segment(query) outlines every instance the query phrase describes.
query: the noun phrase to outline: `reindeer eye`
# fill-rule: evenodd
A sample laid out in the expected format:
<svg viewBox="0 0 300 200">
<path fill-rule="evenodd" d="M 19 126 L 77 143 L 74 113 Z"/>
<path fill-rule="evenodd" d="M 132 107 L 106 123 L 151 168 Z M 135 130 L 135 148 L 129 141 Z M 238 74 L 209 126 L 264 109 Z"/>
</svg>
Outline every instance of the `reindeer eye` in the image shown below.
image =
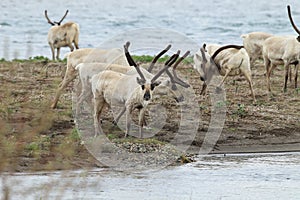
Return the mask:
<svg viewBox="0 0 300 200">
<path fill-rule="evenodd" d="M 145 88 L 145 85 L 141 85 L 142 90 L 146 89 Z"/>
</svg>

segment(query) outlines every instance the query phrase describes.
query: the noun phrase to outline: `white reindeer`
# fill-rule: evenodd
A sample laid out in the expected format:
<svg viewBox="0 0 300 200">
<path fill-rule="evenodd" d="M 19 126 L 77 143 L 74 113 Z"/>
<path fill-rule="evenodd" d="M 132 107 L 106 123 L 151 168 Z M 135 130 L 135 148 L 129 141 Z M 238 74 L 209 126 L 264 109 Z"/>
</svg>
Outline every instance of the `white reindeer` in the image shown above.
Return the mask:
<svg viewBox="0 0 300 200">
<path fill-rule="evenodd" d="M 64 77 L 57 90 L 53 101 L 51 105 L 51 108 L 56 108 L 60 96 L 63 90 L 67 87 L 70 82 L 74 80 L 77 76 L 77 71 L 75 68 L 78 64 L 83 63 L 101 62 L 104 63 L 113 63 L 128 66 L 128 64 L 122 50 L 118 48 L 110 49 L 106 50 L 102 49 L 90 48 L 83 48 L 75 51 L 71 52 L 66 55 L 67 59 L 67 66 L 66 71 Z"/>
<path fill-rule="evenodd" d="M 299 35 L 298 37 L 292 36 L 274 36 L 269 38 L 264 42 L 263 47 L 263 54 L 264 64 L 266 69 L 267 75 L 267 88 L 270 93 L 271 91 L 270 76 L 275 67 L 282 64 L 284 65 L 285 73 L 283 92 L 287 92 L 287 82 L 289 75 L 291 76 L 291 72 L 290 65 L 295 65 L 295 88 L 297 88 L 297 83 L 298 71 L 300 59 L 300 32 L 294 23 L 291 14 L 290 5 L 287 8 L 290 21 L 292 25 L 295 30 Z"/>
<path fill-rule="evenodd" d="M 96 75 L 91 78 L 91 83 L 94 100 L 94 115 L 95 137 L 99 134 L 104 134 L 99 122 L 102 110 L 106 105 L 110 106 L 118 104 L 122 105 L 123 108 L 120 113 L 119 116 L 126 112 L 126 130 L 125 137 L 129 134 L 131 121 L 130 115 L 133 109 L 137 108 L 140 110 L 139 115 L 139 127 L 140 125 L 139 133 L 141 138 L 143 137 L 142 133 L 144 112 L 147 106 L 151 100 L 154 89 L 162 83 L 158 79 L 162 74 L 165 71 L 174 63 L 178 56 L 179 52 L 175 55 L 174 55 L 166 62 L 166 66 L 150 79 L 144 76 L 140 69 L 138 65 L 135 64 L 130 55 L 128 51 L 128 46 L 125 45 L 125 54 L 128 60 L 129 64 L 131 64 L 135 67 L 137 72 L 139 76 L 138 78 L 136 74 L 132 75 L 127 75 L 120 73 L 112 71 L 103 71 Z"/>
<path fill-rule="evenodd" d="M 250 63 L 251 67 L 254 67 L 254 62 L 260 58 L 262 59 L 262 51 L 263 43 L 265 40 L 273 35 L 268 33 L 262 32 L 252 32 L 250 33 L 241 35 L 241 37 L 243 40 L 243 45 L 247 52 L 250 58 Z"/>
<path fill-rule="evenodd" d="M 69 47 L 72 52 L 74 49 L 73 42 L 74 44 L 76 49 L 79 49 L 78 43 L 79 41 L 79 25 L 76 23 L 72 22 L 68 22 L 62 25 L 61 24 L 61 23 L 64 19 L 68 13 L 68 9 L 62 19 L 58 22 L 52 22 L 49 18 L 47 14 L 47 10 L 45 10 L 45 16 L 48 22 L 48 23 L 52 25 L 48 33 L 48 42 L 51 49 L 52 55 L 52 59 L 55 60 L 55 49 L 57 49 L 56 59 L 58 60 L 59 59 L 60 49 L 62 47 Z"/>
<path fill-rule="evenodd" d="M 288 77 L 290 73 L 290 65 L 292 64 L 296 66 L 295 69 L 296 74 L 295 77 L 295 88 L 297 88 L 297 74 L 300 58 L 299 59 L 300 53 L 300 44 L 295 37 L 296 36 L 272 36 L 265 41 L 263 47 L 263 54 L 264 64 L 266 69 L 267 85 L 268 91 L 271 92 L 270 77 L 271 74 L 275 67 L 284 64 L 285 74 L 283 92 L 286 92 L 287 88 L 287 83 Z"/>
<path fill-rule="evenodd" d="M 212 77 L 216 75 L 220 75 L 224 76 L 223 79 L 217 88 L 221 87 L 228 75 L 229 76 L 233 76 L 238 75 L 241 73 L 244 75 L 249 84 L 252 97 L 253 97 L 253 102 L 256 102 L 255 96 L 254 94 L 252 80 L 251 78 L 250 59 L 246 51 L 243 46 L 231 45 L 222 46 L 218 45 L 210 44 L 212 45 L 207 45 L 207 49 L 205 43 L 200 49 L 194 56 L 194 67 L 200 74 L 200 79 L 204 82 L 202 90 L 200 94 L 204 94 L 208 83 L 211 81 Z"/>
<path fill-rule="evenodd" d="M 131 66 L 126 66 L 114 64 L 100 63 L 82 63 L 78 65 L 77 64 L 76 69 L 78 72 L 82 88 L 81 93 L 77 99 L 76 108 L 76 115 L 80 114 L 79 113 L 80 107 L 83 101 L 87 100 L 88 104 L 91 99 L 92 93 L 90 81 L 91 77 L 96 74 L 106 70 L 109 70 L 129 75 L 138 75 L 138 71 Z M 159 77 L 158 80 L 162 83 L 155 89 L 155 96 L 159 96 L 166 95 L 175 99 L 178 103 L 184 99 L 183 95 L 179 89 L 177 88 L 176 84 L 180 85 L 185 88 L 188 88 L 190 85 L 186 83 L 179 78 L 176 73 L 176 68 L 181 61 L 189 54 L 189 51 L 177 61 L 173 67 L 172 74 L 170 73 L 168 69 L 166 71 L 169 78 Z M 153 60 L 150 65 L 150 67 L 154 65 L 161 56 L 170 49 L 171 45 L 170 45 L 159 53 Z M 153 78 L 154 75 L 149 72 L 145 68 L 140 68 L 141 72 L 149 79 Z M 117 124 L 119 119 L 120 119 L 121 115 L 116 117 L 113 123 Z M 129 43 L 126 43 L 126 48 L 129 48 Z M 130 60 L 129 60 L 131 65 L 136 65 Z"/>
</svg>

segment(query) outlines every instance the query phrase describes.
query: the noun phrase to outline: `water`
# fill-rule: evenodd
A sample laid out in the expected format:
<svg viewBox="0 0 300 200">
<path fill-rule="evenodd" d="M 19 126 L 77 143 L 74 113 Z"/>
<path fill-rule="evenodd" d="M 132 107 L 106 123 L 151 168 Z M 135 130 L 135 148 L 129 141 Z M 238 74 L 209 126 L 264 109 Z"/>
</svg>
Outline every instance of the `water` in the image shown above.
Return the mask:
<svg viewBox="0 0 300 200">
<path fill-rule="evenodd" d="M 202 199 L 300 199 L 300 153 L 282 153 L 280 154 L 258 154 L 252 155 L 248 154 L 240 155 L 215 155 L 202 157 L 198 158 L 197 162 L 181 166 L 169 167 L 159 171 L 151 171 L 126 173 L 114 171 L 107 169 L 99 169 L 92 171 L 82 171 L 42 173 L 25 173 L 15 174 L 8 176 L 0 182 L 0 188 L 5 180 L 7 187 L 12 189 L 11 195 L 12 199 L 112 199 Z"/>
<path fill-rule="evenodd" d="M 300 25 L 300 2 L 295 0 L 274 0 L 270 1 L 264 0 L 259 1 L 247 0 L 213 0 L 209 1 L 203 0 L 198 1 L 188 0 L 184 1 L 176 0 L 159 1 L 113 0 L 108 1 L 100 0 L 71 1 L 65 0 L 28 0 L 26 3 L 15 0 L 1 0 L 0 5 L 0 56 L 6 59 L 19 58 L 26 58 L 39 55 L 51 57 L 50 49 L 47 42 L 47 33 L 50 26 L 47 22 L 44 16 L 44 10 L 47 9 L 49 17 L 54 20 L 59 20 L 68 8 L 70 11 L 65 21 L 76 21 L 80 26 L 80 47 L 96 47 L 100 44 L 108 40 L 112 37 L 130 30 L 149 27 L 169 29 L 180 33 L 193 40 L 200 45 L 204 42 L 208 43 L 237 44 L 241 44 L 241 34 L 253 31 L 263 31 L 275 34 L 295 34 L 291 27 L 287 16 L 286 5 L 290 3 L 295 21 Z M 63 48 L 61 56 L 68 52 L 69 48 Z M 156 38 L 162 35 L 151 35 Z"/>
</svg>

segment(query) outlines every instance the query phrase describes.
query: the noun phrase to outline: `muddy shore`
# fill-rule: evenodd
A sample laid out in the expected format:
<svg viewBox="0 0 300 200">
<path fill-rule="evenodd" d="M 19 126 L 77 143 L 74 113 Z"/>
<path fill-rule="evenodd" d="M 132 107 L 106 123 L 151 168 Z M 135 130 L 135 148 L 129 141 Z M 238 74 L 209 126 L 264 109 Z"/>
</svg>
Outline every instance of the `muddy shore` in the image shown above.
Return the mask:
<svg viewBox="0 0 300 200">
<path fill-rule="evenodd" d="M 55 170 L 103 167 L 86 149 L 78 134 L 74 121 L 72 109 L 72 97 L 73 83 L 69 86 L 62 96 L 56 110 L 50 109 L 51 101 L 64 73 L 65 63 L 61 62 L 39 61 L 28 60 L 30 61 L 16 61 L 8 62 L 4 61 L 0 63 L 0 78 L 1 84 L 0 91 L 0 146 L 1 150 L 0 157 L 0 171 L 17 172 L 43 170 Z M 284 94 L 282 90 L 284 77 L 283 67 L 276 68 L 271 76 L 273 95 L 267 94 L 264 67 L 258 62 L 252 72 L 252 74 L 257 102 L 253 104 L 247 81 L 241 76 L 229 77 L 225 84 L 226 98 L 224 104 L 226 108 L 225 122 L 222 132 L 212 153 L 232 153 L 300 151 L 300 90 L 294 88 L 294 81 L 288 82 L 288 91 Z M 195 137 L 190 143 L 189 153 L 198 153 L 208 130 L 209 130 L 212 110 L 209 96 L 198 96 L 202 85 L 198 73 L 193 70 L 191 65 L 187 64 L 178 69 L 181 77 L 185 78 L 191 85 L 196 94 L 196 107 L 199 111 L 201 118 Z M 178 104 L 169 98 L 161 104 L 166 108 L 166 123 L 160 132 L 152 137 L 156 140 L 166 144 L 172 140 L 179 127 L 180 116 L 178 112 Z M 112 134 L 114 138 L 122 138 L 124 133 L 117 129 Z M 113 120 L 111 115 L 106 109 L 107 113 L 104 118 L 104 125 Z"/>
</svg>

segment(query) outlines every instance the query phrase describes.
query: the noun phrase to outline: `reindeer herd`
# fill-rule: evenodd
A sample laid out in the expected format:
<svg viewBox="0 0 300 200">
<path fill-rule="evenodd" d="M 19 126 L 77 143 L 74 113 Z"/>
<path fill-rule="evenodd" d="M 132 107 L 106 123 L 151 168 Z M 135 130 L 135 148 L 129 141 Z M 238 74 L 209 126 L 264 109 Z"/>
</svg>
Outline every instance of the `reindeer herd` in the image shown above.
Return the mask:
<svg viewBox="0 0 300 200">
<path fill-rule="evenodd" d="M 113 122 L 117 124 L 121 116 L 125 113 L 126 119 L 126 128 L 125 137 L 129 134 L 130 130 L 131 118 L 130 116 L 134 109 L 138 109 L 139 113 L 139 134 L 142 139 L 143 136 L 143 126 L 146 124 L 145 119 L 145 110 L 153 98 L 153 95 L 166 95 L 174 99 L 179 102 L 184 100 L 183 96 L 177 86 L 184 88 L 191 86 L 177 76 L 176 69 L 180 62 L 190 54 L 189 51 L 179 58 L 180 51 L 171 56 L 164 64 L 164 67 L 154 74 L 152 70 L 158 59 L 170 49 L 172 45 L 169 45 L 158 54 L 149 65 L 148 69 L 141 67 L 134 61 L 129 52 L 130 42 L 124 44 L 123 50 L 119 48 L 102 50 L 103 49 L 85 48 L 79 49 L 78 45 L 79 33 L 79 27 L 77 23 L 70 22 L 60 25 L 68 13 L 68 10 L 59 22 L 51 22 L 45 10 L 45 16 L 51 27 L 48 34 L 48 42 L 51 48 L 52 56 L 52 60 L 59 59 L 60 47 L 70 47 L 71 52 L 67 54 L 67 66 L 64 78 L 57 90 L 53 101 L 51 107 L 56 108 L 60 96 L 63 90 L 78 76 L 79 83 L 77 87 L 80 91 L 77 99 L 76 112 L 76 116 L 80 111 L 80 107 L 85 100 L 90 105 L 93 110 L 93 115 L 95 132 L 95 136 L 103 133 L 100 122 L 103 108 L 118 105 L 120 111 Z M 269 92 L 271 92 L 270 76 L 275 67 L 279 65 L 283 65 L 285 70 L 283 91 L 287 91 L 287 85 L 288 77 L 292 78 L 292 70 L 289 65 L 295 65 L 294 75 L 295 89 L 297 85 L 298 70 L 300 58 L 300 31 L 295 24 L 292 18 L 290 6 L 287 6 L 288 16 L 292 26 L 299 36 L 278 36 L 262 32 L 253 32 L 241 35 L 243 42 L 243 46 L 235 45 L 227 45 L 223 46 L 214 44 L 203 44 L 201 48 L 193 55 L 194 69 L 198 71 L 203 84 L 200 95 L 205 94 L 207 86 L 211 81 L 213 77 L 219 75 L 223 76 L 222 81 L 218 84 L 217 89 L 220 88 L 228 76 L 235 76 L 241 74 L 244 76 L 249 84 L 250 91 L 254 104 L 256 101 L 253 86 L 251 68 L 255 68 L 255 62 L 259 59 L 263 59 L 266 72 L 267 86 Z M 168 78 L 162 76 L 163 72 L 167 74 Z M 57 53 L 55 57 L 55 49 L 57 49 Z M 74 49 L 73 42 L 75 46 L 76 52 Z"/>
</svg>

